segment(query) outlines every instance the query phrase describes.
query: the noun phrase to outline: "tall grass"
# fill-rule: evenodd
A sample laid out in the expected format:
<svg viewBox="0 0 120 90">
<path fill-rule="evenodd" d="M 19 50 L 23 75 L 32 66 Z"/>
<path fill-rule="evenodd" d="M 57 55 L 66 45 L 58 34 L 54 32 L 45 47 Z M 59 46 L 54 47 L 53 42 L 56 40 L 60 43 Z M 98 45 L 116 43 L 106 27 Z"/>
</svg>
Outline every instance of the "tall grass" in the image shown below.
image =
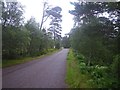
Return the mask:
<svg viewBox="0 0 120 90">
<path fill-rule="evenodd" d="M 90 86 L 87 82 L 87 81 L 89 78 L 90 77 L 86 75 L 81 73 L 78 62 L 75 57 L 73 52 L 70 48 L 70 50 L 67 57 L 67 70 L 66 79 L 66 83 L 67 83 L 69 88 L 90 88 Z"/>
</svg>

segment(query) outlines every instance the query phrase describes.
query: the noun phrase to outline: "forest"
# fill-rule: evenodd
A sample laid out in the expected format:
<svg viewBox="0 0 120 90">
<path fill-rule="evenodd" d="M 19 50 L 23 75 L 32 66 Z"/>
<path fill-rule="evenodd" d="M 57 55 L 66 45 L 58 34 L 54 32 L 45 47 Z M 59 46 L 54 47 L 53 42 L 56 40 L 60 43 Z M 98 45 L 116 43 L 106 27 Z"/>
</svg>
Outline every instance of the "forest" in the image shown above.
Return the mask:
<svg viewBox="0 0 120 90">
<path fill-rule="evenodd" d="M 96 88 L 104 88 L 108 87 L 113 88 L 119 88 L 120 86 L 120 49 L 119 51 L 120 45 L 120 2 L 85 2 L 87 1 L 80 2 L 80 0 L 79 0 L 75 2 L 71 2 L 71 6 L 72 4 L 74 6 L 74 10 L 69 10 L 69 14 L 73 15 L 74 17 L 73 19 L 74 25 L 70 32 L 63 37 L 61 35 L 62 29 L 61 25 L 62 19 L 61 20 L 62 16 L 61 14 L 62 10 L 59 6 L 54 7 L 50 7 L 47 2 L 44 2 L 44 5 L 42 15 L 42 19 L 40 23 L 36 22 L 35 17 L 31 17 L 26 23 L 23 15 L 24 13 L 24 8 L 21 3 L 17 2 L 6 2 L 6 4 L 2 2 L 2 17 L 0 18 L 2 27 L 2 60 L 8 60 L 17 59 L 30 56 L 31 57 L 39 56 L 48 53 L 46 52 L 51 52 L 62 47 L 66 48 L 70 48 L 70 51 L 68 55 L 72 53 L 76 60 L 79 68 L 80 73 L 85 74 L 83 75 L 88 75 L 90 79 L 86 81 L 88 82 L 87 83 L 91 84 L 91 87 Z M 45 28 L 44 25 L 48 18 L 51 20 L 48 29 Z M 79 84 L 78 86 L 75 87 L 79 87 Z"/>
<path fill-rule="evenodd" d="M 120 78 L 120 49 L 119 51 L 120 45 L 120 2 L 71 2 L 71 6 L 72 4 L 74 6 L 74 10 L 70 10 L 69 13 L 73 15 L 74 15 L 74 26 L 70 32 L 68 40 L 69 39 L 74 56 L 76 58 L 79 69 L 82 74 L 85 74 L 89 76 L 91 78 L 90 79 L 86 81 L 90 83 L 88 84 L 91 84 L 91 87 L 98 88 L 105 88 L 107 87 L 112 88 L 116 88 L 120 87 L 120 82 L 119 84 Z M 73 86 L 75 87 L 79 87 L 79 85 L 77 86 Z M 70 59 L 70 56 L 67 57 Z"/>
<path fill-rule="evenodd" d="M 3 3 L 2 1 L 2 15 L 1 19 L 2 23 L 2 59 L 5 60 L 16 59 L 28 56 L 38 56 L 44 54 L 48 52 L 54 51 L 54 49 L 60 49 L 61 43 L 61 33 L 62 29 L 61 24 L 62 20 L 61 19 L 62 15 L 61 14 L 62 9 L 59 7 L 58 6 L 54 7 L 49 7 L 48 3 L 46 2 L 44 2 L 42 15 L 42 19 L 40 23 L 36 22 L 35 18 L 33 17 L 32 17 L 26 22 L 25 23 L 24 10 L 24 6 L 19 2 L 9 2 Z M 51 19 L 50 26 L 47 30 L 43 25 L 44 23 L 49 17 Z"/>
</svg>

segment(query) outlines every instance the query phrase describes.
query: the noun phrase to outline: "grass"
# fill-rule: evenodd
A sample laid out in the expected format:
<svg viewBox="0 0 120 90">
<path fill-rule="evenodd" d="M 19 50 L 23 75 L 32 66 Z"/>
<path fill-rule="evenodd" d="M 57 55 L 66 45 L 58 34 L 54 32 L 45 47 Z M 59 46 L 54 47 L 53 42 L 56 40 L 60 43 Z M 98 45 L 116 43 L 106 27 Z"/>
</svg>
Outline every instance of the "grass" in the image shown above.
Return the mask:
<svg viewBox="0 0 120 90">
<path fill-rule="evenodd" d="M 8 60 L 4 60 L 2 61 L 2 65 L 1 64 L 0 66 L 2 66 L 3 69 L 4 68 L 16 65 L 28 62 L 30 61 L 39 59 L 46 56 L 51 55 L 56 52 L 60 51 L 61 49 L 57 50 L 52 50 L 52 52 L 48 52 L 48 53 L 40 56 L 34 57 L 26 57 L 19 59 Z"/>
<path fill-rule="evenodd" d="M 89 78 L 90 77 L 84 74 L 81 74 L 79 67 L 79 65 L 75 57 L 74 58 L 74 54 L 72 50 L 70 48 L 70 50 L 67 57 L 67 69 L 66 80 L 65 80 L 68 85 L 69 88 L 90 88 L 89 83 L 88 85 L 87 81 Z"/>
</svg>

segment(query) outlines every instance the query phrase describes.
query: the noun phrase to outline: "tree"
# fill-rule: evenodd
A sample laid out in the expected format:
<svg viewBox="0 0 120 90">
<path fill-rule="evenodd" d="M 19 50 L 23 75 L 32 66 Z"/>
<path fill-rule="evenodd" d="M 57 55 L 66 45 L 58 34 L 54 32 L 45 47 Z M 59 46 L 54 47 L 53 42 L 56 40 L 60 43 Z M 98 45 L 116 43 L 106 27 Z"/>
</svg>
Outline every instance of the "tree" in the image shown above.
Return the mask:
<svg viewBox="0 0 120 90">
<path fill-rule="evenodd" d="M 36 23 L 35 18 L 32 17 L 26 24 L 25 26 L 26 28 L 30 33 L 30 45 L 28 47 L 28 54 L 32 56 L 37 55 L 39 53 L 40 49 L 40 46 L 42 49 L 41 45 L 42 43 L 41 40 L 42 42 L 42 37 L 43 35 L 41 30 L 39 30 L 39 25 L 40 24 Z"/>
<path fill-rule="evenodd" d="M 65 48 L 70 48 L 70 40 L 69 35 L 68 37 L 67 35 L 63 37 L 62 40 L 62 46 Z"/>
<path fill-rule="evenodd" d="M 28 54 L 31 56 L 35 56 L 40 55 L 46 53 L 47 50 L 51 48 L 52 48 L 52 37 L 51 39 L 44 28 L 41 30 L 39 28 L 39 23 L 38 23 L 34 20 L 36 19 L 32 17 L 30 20 L 29 19 L 25 26 L 26 28 L 30 33 L 30 45 L 28 47 Z"/>
<path fill-rule="evenodd" d="M 20 3 L 16 2 L 6 2 L 6 7 L 3 2 L 2 4 L 3 8 L 2 9 L 2 18 L 1 18 L 3 30 L 4 30 L 5 27 L 9 26 L 13 26 L 18 27 L 22 26 L 23 21 L 24 17 L 23 16 L 23 11 L 24 13 L 23 7 Z"/>
<path fill-rule="evenodd" d="M 108 71 L 105 76 L 102 77 L 104 78 L 108 77 L 113 80 L 111 80 L 110 85 L 107 81 L 109 80 L 107 78 L 106 81 L 103 82 L 107 84 L 102 86 L 105 87 L 119 87 L 119 79 L 119 75 L 113 75 L 115 74 L 119 74 L 118 71 L 118 67 L 119 59 L 118 61 L 119 55 L 119 49 L 118 51 L 119 43 L 119 34 L 120 28 L 118 25 L 120 22 L 119 18 L 120 16 L 120 7 L 119 2 L 78 2 L 73 2 L 75 3 L 70 3 L 75 6 L 75 9 L 73 10 L 69 10 L 70 14 L 74 15 L 74 23 L 75 21 L 74 28 L 71 30 L 70 35 L 70 39 L 72 48 L 76 51 L 79 56 L 80 53 L 85 56 L 85 58 L 84 62 L 89 66 L 99 65 L 106 66 L 108 67 Z M 112 72 L 108 72 L 112 70 L 110 69 L 114 70 Z M 116 81 L 117 79 L 118 81 Z"/>
<path fill-rule="evenodd" d="M 57 6 L 47 11 L 48 14 L 51 15 L 52 22 L 51 20 L 50 25 L 51 26 L 48 30 L 48 31 L 53 33 L 55 45 L 56 46 L 59 48 L 60 48 L 60 43 L 59 43 L 61 40 L 61 30 L 62 32 L 61 28 L 62 28 L 60 24 L 60 23 L 62 20 L 61 19 L 62 15 L 60 14 L 62 10 L 60 7 Z M 57 41 L 58 41 L 58 42 L 57 43 Z"/>
<path fill-rule="evenodd" d="M 119 14 L 118 13 L 119 8 L 118 10 L 118 3 L 114 3 L 96 2 L 98 3 L 94 2 L 84 2 L 78 3 L 74 2 L 76 3 L 70 3 L 73 4 L 75 6 L 75 10 L 68 11 L 71 13 L 71 14 L 75 16 L 74 18 L 76 25 L 76 27 L 79 27 L 81 31 L 79 32 L 83 32 L 84 36 L 83 34 L 81 38 L 86 36 L 87 39 L 87 37 L 92 38 L 88 40 L 90 41 L 94 39 L 94 38 L 101 39 L 101 45 L 104 45 L 101 47 L 106 47 L 110 52 L 117 51 L 117 46 L 115 42 L 116 38 L 117 37 L 119 28 L 115 26 L 118 24 L 114 22 L 117 21 L 118 18 L 114 19 L 115 17 L 116 16 L 116 18 Z M 107 17 L 103 14 L 107 13 L 109 17 Z M 88 52 L 90 56 L 91 58 L 91 52 Z M 110 6 L 113 5 L 114 7 L 114 8 Z M 91 48 L 92 48 L 92 46 L 91 44 Z M 110 16 L 112 15 L 113 17 Z M 78 47 L 80 46 L 75 46 Z M 114 14 L 115 16 L 113 16 Z M 85 42 L 87 43 L 87 41 Z M 85 44 L 87 45 L 89 44 Z M 90 49 L 92 50 L 93 50 L 93 49 Z M 76 31 L 77 33 L 77 30 Z M 92 44 L 92 41 L 91 43 Z M 113 42 L 115 43 L 112 43 Z M 83 46 L 84 48 L 84 45 Z"/>
<path fill-rule="evenodd" d="M 3 42 L 2 46 L 3 50 L 2 48 L 3 59 L 6 58 L 12 59 L 13 58 L 17 58 L 23 56 L 24 53 L 27 52 L 26 49 L 26 47 L 29 43 L 29 32 L 27 32 L 27 30 L 23 28 L 23 10 L 24 12 L 22 5 L 20 3 L 16 2 L 7 2 L 5 7 L 4 3 L 2 3 L 3 8 L 2 9 L 2 19 L 1 17 L 2 25 L 2 38 Z"/>
<path fill-rule="evenodd" d="M 41 30 L 44 22 L 46 22 L 46 21 L 50 15 L 46 13 L 48 12 L 47 11 L 50 7 L 47 2 L 44 2 L 43 7 L 42 20 L 41 19 L 40 30 Z"/>
</svg>

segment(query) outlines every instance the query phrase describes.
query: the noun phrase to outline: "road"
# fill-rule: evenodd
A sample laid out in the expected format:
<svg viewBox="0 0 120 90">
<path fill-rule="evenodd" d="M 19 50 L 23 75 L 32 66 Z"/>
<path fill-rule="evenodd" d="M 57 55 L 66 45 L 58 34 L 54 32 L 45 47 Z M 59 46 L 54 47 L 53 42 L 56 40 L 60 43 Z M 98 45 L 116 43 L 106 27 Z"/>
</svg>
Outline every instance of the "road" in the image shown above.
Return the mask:
<svg viewBox="0 0 120 90">
<path fill-rule="evenodd" d="M 1 87 L 6 88 L 65 88 L 68 86 L 65 83 L 66 66 L 66 60 L 67 54 L 69 50 L 68 49 L 64 49 L 52 55 L 44 57 L 40 59 L 28 62 L 28 63 L 18 65 L 3 69 L 2 72 L 3 70 L 3 86 Z"/>
</svg>

